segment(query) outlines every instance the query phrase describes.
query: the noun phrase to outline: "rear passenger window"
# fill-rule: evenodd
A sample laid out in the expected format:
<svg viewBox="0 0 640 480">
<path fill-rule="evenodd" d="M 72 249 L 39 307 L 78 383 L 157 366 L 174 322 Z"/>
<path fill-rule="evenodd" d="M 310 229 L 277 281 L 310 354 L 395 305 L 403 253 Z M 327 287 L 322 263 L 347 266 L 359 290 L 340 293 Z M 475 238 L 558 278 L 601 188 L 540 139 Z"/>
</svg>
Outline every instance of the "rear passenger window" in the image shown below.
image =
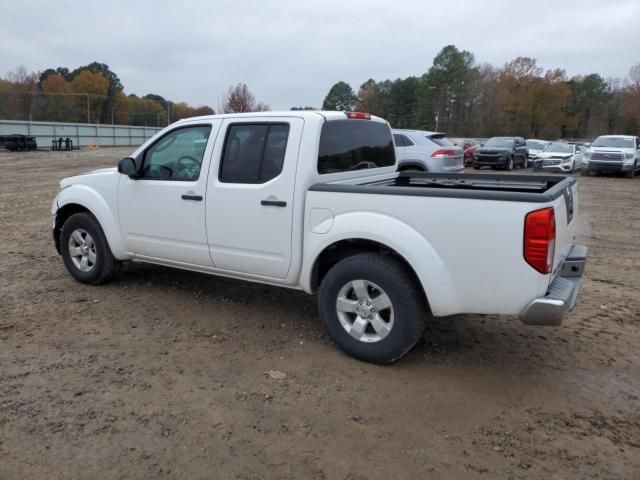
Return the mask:
<svg viewBox="0 0 640 480">
<path fill-rule="evenodd" d="M 390 129 L 387 124 L 368 120 L 349 120 L 332 120 L 324 123 L 321 134 L 318 161 L 318 173 L 326 174 L 363 169 L 391 166 L 395 165 L 395 153 Z"/>
<path fill-rule="evenodd" d="M 222 158 L 219 178 L 222 183 L 264 183 L 278 176 L 282 171 L 289 132 L 289 124 L 237 124 L 230 126 L 227 132 Z"/>
<path fill-rule="evenodd" d="M 393 134 L 394 139 L 396 147 L 405 147 L 414 145 L 412 141 L 406 136 L 401 134 Z"/>
</svg>

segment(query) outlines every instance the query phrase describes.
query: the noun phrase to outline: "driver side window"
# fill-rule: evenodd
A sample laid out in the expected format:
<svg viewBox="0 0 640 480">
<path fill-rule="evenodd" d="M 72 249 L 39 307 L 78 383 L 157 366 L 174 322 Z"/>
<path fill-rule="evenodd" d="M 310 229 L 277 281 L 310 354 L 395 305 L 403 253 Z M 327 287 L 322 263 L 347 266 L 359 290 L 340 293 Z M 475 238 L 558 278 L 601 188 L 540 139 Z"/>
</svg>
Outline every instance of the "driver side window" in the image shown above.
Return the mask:
<svg viewBox="0 0 640 480">
<path fill-rule="evenodd" d="M 202 161 L 211 129 L 211 126 L 195 126 L 176 129 L 170 132 L 154 144 L 145 152 L 142 173 L 142 179 L 186 181 L 194 181 L 199 178 Z"/>
</svg>

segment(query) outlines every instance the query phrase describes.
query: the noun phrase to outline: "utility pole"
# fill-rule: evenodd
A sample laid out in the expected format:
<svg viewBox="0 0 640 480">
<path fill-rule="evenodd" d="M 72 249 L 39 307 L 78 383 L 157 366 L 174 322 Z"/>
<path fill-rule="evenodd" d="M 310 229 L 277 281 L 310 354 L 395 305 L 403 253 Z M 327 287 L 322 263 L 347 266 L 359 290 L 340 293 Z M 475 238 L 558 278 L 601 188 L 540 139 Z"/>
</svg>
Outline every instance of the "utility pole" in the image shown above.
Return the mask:
<svg viewBox="0 0 640 480">
<path fill-rule="evenodd" d="M 88 124 L 91 123 L 90 120 L 90 109 L 89 94 L 86 94 L 87 102 L 87 122 Z"/>
</svg>

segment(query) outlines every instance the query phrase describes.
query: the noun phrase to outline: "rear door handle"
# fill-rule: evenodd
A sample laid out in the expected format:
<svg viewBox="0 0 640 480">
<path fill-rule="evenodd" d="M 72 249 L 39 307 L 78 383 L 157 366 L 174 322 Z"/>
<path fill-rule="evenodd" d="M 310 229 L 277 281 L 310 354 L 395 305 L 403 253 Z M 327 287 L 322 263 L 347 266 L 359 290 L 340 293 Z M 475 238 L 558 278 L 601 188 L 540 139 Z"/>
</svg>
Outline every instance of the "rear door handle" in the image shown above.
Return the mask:
<svg viewBox="0 0 640 480">
<path fill-rule="evenodd" d="M 199 195 L 196 195 L 184 194 L 180 197 L 184 200 L 198 201 L 202 201 L 203 199 L 203 197 Z"/>
<path fill-rule="evenodd" d="M 285 201 L 273 200 L 262 200 L 260 205 L 267 206 L 286 207 L 287 203 Z"/>
</svg>

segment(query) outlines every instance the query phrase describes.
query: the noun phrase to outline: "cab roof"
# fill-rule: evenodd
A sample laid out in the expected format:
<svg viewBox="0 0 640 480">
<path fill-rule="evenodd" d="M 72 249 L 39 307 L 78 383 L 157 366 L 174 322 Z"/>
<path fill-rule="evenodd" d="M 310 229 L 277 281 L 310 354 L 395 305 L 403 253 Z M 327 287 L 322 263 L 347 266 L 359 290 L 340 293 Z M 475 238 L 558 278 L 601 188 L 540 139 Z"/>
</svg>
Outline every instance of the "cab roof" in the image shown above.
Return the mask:
<svg viewBox="0 0 640 480">
<path fill-rule="evenodd" d="M 191 117 L 179 120 L 177 122 L 212 120 L 221 119 L 245 118 L 252 117 L 258 118 L 267 117 L 280 117 L 305 118 L 312 118 L 316 119 L 320 117 L 326 120 L 347 120 L 347 113 L 342 111 L 306 110 L 289 110 L 287 111 L 273 111 L 255 112 L 233 113 L 228 113 L 195 117 Z M 375 121 L 385 123 L 388 122 L 383 118 L 371 115 L 369 121 Z"/>
</svg>

